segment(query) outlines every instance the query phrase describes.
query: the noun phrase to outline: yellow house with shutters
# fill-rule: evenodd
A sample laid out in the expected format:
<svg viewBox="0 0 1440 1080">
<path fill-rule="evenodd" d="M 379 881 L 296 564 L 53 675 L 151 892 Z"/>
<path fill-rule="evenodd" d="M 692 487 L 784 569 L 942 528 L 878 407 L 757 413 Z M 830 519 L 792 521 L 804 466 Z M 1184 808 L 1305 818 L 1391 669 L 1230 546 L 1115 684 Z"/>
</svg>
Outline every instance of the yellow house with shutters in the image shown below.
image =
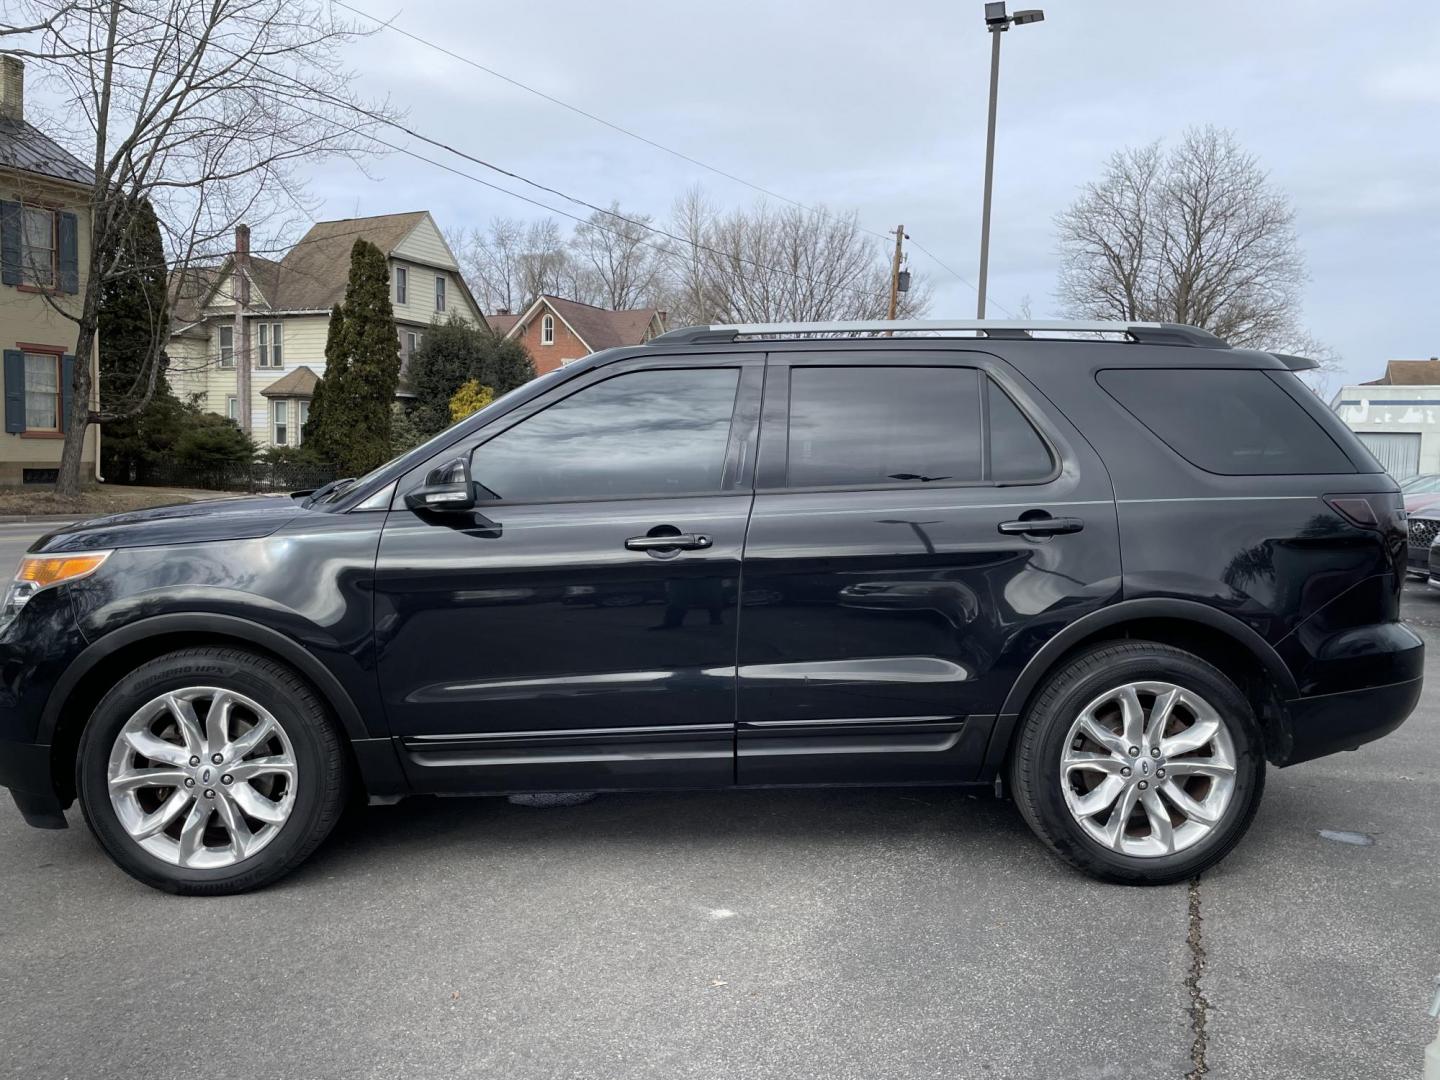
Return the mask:
<svg viewBox="0 0 1440 1080">
<path fill-rule="evenodd" d="M 0 344 L 3 348 L 4 433 L 0 435 L 0 484 L 51 483 L 55 480 L 65 436 L 65 416 L 72 380 L 78 324 L 65 313 L 79 311 L 82 267 L 89 266 L 89 195 L 94 172 L 24 119 L 24 66 L 18 58 L 0 54 Z M 82 451 L 86 475 L 94 475 L 99 438 L 98 426 L 88 426 Z M 98 370 L 99 341 L 92 352 L 92 374 Z"/>
<path fill-rule="evenodd" d="M 218 266 L 192 270 L 172 281 L 172 331 L 168 346 L 170 384 L 176 395 L 235 420 L 262 447 L 299 445 L 314 388 L 325 367 L 324 353 L 331 308 L 344 299 L 353 243 L 363 237 L 386 254 L 402 365 L 402 392 L 405 366 L 430 324 L 456 316 L 480 326 L 486 323 L 460 273 L 457 261 L 428 211 L 318 222 L 277 261 L 251 252 L 248 228 L 237 228 L 234 252 Z"/>
</svg>

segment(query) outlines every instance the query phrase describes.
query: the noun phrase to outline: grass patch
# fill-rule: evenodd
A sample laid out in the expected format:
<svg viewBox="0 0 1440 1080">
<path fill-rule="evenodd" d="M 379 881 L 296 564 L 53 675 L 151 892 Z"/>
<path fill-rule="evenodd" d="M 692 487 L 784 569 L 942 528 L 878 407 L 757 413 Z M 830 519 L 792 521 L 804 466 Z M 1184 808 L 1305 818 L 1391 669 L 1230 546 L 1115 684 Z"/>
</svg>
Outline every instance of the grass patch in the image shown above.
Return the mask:
<svg viewBox="0 0 1440 1080">
<path fill-rule="evenodd" d="M 61 498 L 47 485 L 0 486 L 0 515 L 55 515 L 60 514 L 90 517 L 195 501 L 190 493 L 172 489 L 117 486 L 92 486 L 83 490 L 77 498 Z"/>
</svg>

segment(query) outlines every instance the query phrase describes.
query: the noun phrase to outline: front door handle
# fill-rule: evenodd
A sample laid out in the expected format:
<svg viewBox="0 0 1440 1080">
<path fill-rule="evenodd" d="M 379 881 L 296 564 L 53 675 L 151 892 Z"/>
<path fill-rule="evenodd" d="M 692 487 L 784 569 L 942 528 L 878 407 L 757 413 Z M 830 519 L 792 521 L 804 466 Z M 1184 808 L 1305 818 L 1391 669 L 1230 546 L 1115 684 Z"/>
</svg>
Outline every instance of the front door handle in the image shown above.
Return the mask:
<svg viewBox="0 0 1440 1080">
<path fill-rule="evenodd" d="M 694 550 L 706 549 L 712 546 L 712 539 L 707 535 L 682 533 L 667 535 L 650 535 L 631 537 L 624 542 L 625 548 L 632 551 L 645 551 Z"/>
<path fill-rule="evenodd" d="M 1009 535 L 1048 536 L 1075 533 L 1083 529 L 1083 520 L 1073 517 L 1063 517 L 1057 518 L 1046 517 L 1005 521 L 998 524 L 998 532 Z"/>
</svg>

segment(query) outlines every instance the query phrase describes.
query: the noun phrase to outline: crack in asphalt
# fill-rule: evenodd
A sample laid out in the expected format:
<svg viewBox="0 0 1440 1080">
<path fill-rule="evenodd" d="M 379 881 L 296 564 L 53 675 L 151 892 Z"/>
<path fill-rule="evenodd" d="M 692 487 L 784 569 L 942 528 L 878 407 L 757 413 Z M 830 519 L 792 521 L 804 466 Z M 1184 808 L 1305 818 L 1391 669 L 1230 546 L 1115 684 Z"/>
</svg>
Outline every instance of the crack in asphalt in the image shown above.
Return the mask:
<svg viewBox="0 0 1440 1080">
<path fill-rule="evenodd" d="M 1189 882 L 1187 944 L 1190 954 L 1190 970 L 1184 982 L 1190 996 L 1189 1014 L 1193 1039 L 1190 1054 L 1192 1068 L 1184 1080 L 1200 1080 L 1208 1071 L 1206 1056 L 1208 1041 L 1207 1022 L 1210 1005 L 1201 986 L 1201 979 L 1205 969 L 1206 957 L 1202 936 L 1202 925 L 1200 879 L 1198 875 Z"/>
</svg>

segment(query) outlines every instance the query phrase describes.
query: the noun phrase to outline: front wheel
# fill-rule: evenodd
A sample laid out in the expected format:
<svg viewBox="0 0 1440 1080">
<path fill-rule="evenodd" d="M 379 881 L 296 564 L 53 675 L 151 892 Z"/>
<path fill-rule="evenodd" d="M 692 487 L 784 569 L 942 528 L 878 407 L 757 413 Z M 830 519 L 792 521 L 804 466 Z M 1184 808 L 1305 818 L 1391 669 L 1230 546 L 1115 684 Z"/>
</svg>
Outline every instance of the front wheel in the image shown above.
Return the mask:
<svg viewBox="0 0 1440 1080">
<path fill-rule="evenodd" d="M 153 659 L 121 679 L 99 703 L 82 737 L 77 758 L 77 789 L 85 819 L 108 854 L 121 868 L 144 883 L 169 892 L 199 895 L 231 894 L 263 886 L 293 869 L 326 837 L 340 814 L 344 792 L 344 759 L 337 735 L 314 691 L 292 670 L 267 658 L 239 650 L 213 647 L 182 650 Z"/>
<path fill-rule="evenodd" d="M 1129 884 L 1165 884 L 1189 878 L 1219 861 L 1241 839 L 1255 812 L 1265 783 L 1263 749 L 1250 702 L 1220 671 L 1195 655 L 1159 643 L 1128 641 L 1099 646 L 1072 659 L 1044 685 L 1026 716 L 1012 757 L 1011 780 L 1017 806 L 1034 832 L 1061 858 L 1098 879 Z"/>
</svg>

